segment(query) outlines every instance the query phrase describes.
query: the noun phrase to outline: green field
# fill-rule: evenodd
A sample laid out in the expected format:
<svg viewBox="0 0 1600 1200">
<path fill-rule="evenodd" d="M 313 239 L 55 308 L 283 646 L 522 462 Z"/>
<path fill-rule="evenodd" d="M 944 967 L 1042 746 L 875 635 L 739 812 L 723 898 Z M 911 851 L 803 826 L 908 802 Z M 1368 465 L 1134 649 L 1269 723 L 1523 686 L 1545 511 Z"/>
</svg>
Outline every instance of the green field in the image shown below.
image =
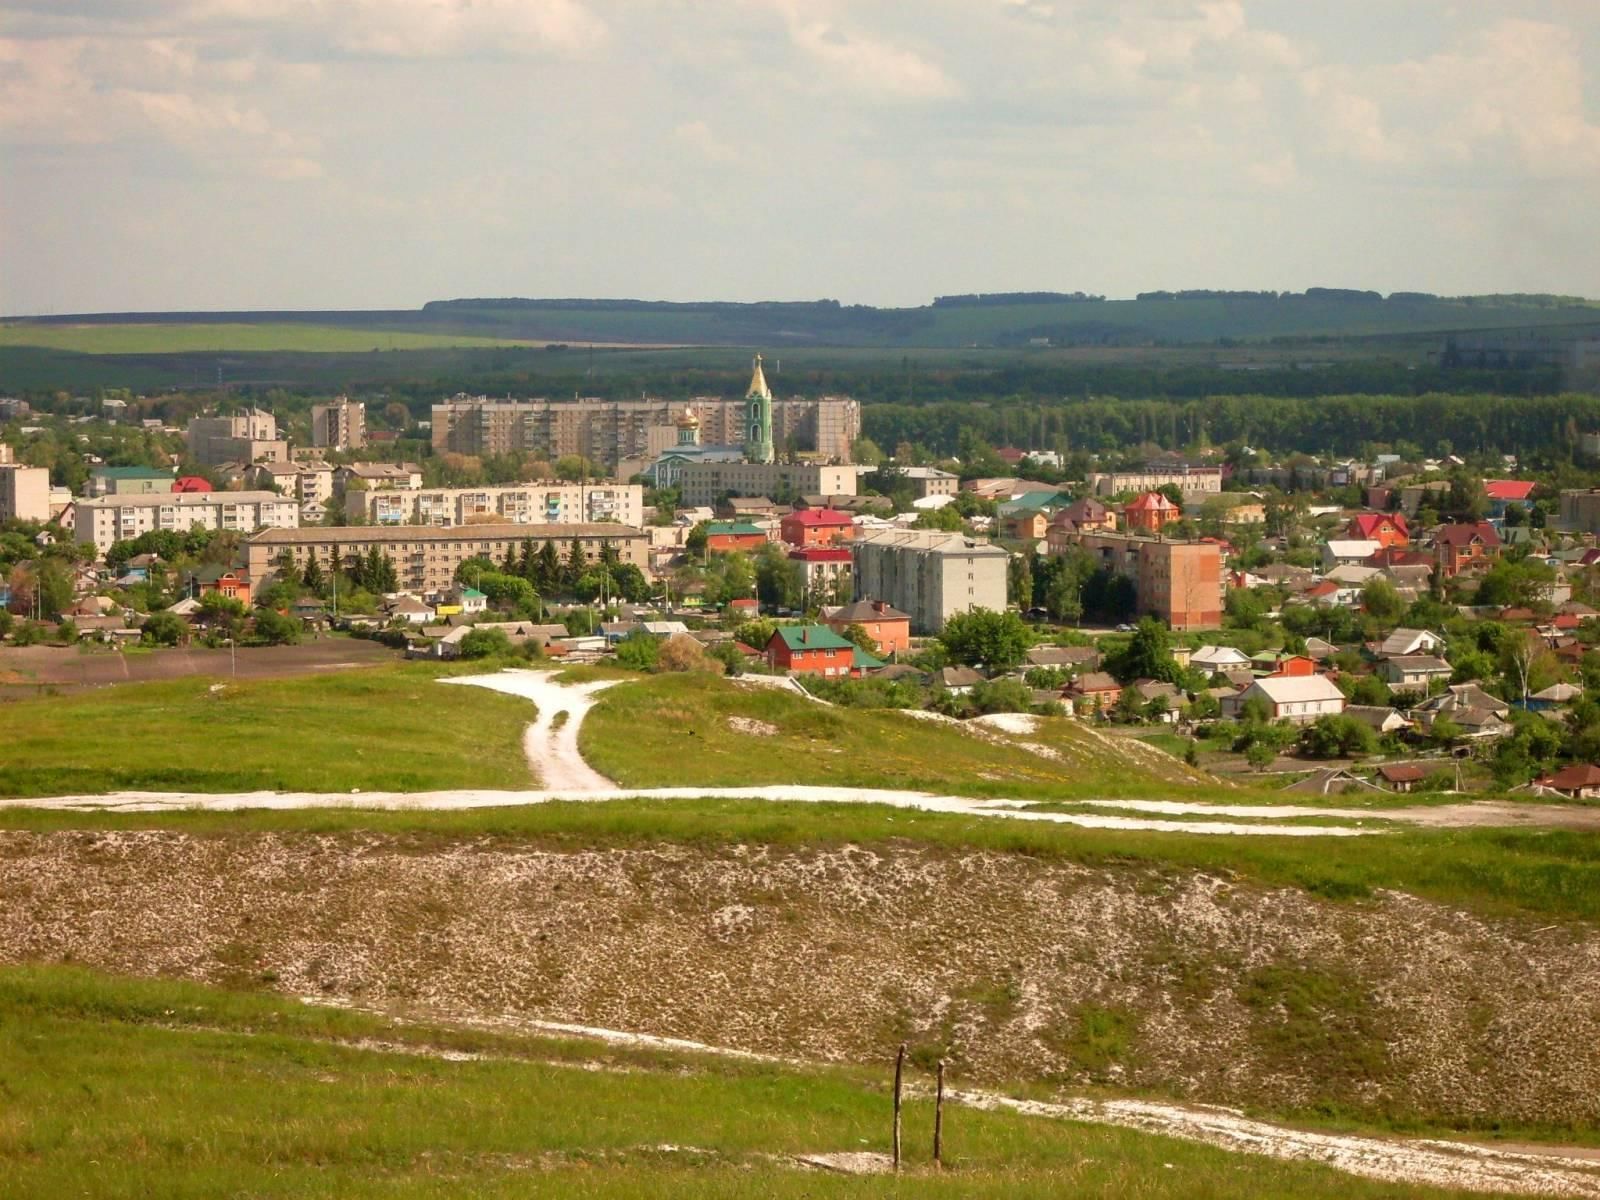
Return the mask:
<svg viewBox="0 0 1600 1200">
<path fill-rule="evenodd" d="M 285 790 L 348 791 L 353 789 L 410 791 L 472 787 L 517 789 L 535 786 L 521 749 L 521 735 L 534 710 L 526 701 L 482 690 L 442 687 L 434 681 L 448 670 L 426 664 L 408 663 L 273 680 L 218 681 L 208 677 L 167 682 L 128 684 L 94 692 L 0 703 L 0 795 L 31 796 L 134 790 L 217 791 Z"/>
<path fill-rule="evenodd" d="M 786 690 L 735 685 L 705 674 L 663 674 L 603 692 L 579 734 L 583 756 L 603 774 L 627 787 L 683 786 L 727 787 L 792 784 L 924 790 L 955 795 L 1061 799 L 1070 797 L 1161 798 L 1181 789 L 1219 785 L 1162 753 L 1133 761 L 1109 742 L 1065 718 L 1043 718 L 1036 734 L 1013 736 L 914 717 L 886 709 L 847 709 L 817 704 Z M 732 722 L 754 720 L 772 728 L 767 735 L 742 731 Z"/>
<path fill-rule="evenodd" d="M 97 355 L 181 354 L 199 352 L 307 352 L 324 353 L 538 345 L 525 339 L 499 337 L 492 334 L 470 335 L 292 323 L 127 323 L 68 324 L 0 323 L 0 347 L 30 347 Z"/>
<path fill-rule="evenodd" d="M 804 1070 L 394 1024 L 381 1018 L 175 982 L 112 978 L 66 967 L 0 969 L 0 1174 L 7 1197 L 394 1196 L 820 1197 L 910 1196 L 1441 1197 L 1458 1193 L 1360 1180 L 1319 1166 L 1238 1155 L 1166 1138 L 1062 1121 L 947 1107 L 945 1172 L 930 1168 L 931 1104 L 915 1097 L 906 1106 L 905 1174 L 898 1178 L 854 1178 L 799 1170 L 791 1156 L 889 1149 L 885 1072 Z"/>
</svg>

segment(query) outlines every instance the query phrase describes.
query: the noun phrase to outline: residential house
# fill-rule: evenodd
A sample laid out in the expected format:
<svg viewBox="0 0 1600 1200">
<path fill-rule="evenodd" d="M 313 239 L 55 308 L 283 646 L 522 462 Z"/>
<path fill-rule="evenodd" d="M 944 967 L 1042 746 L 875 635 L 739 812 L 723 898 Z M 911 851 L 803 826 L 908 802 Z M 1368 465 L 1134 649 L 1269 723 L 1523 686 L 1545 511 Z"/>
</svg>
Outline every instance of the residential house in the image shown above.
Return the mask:
<svg viewBox="0 0 1600 1200">
<path fill-rule="evenodd" d="M 1388 657 L 1379 664 L 1378 671 L 1393 691 L 1427 691 L 1435 680 L 1448 680 L 1452 673 L 1452 666 L 1440 657 L 1425 655 L 1399 655 Z"/>
<path fill-rule="evenodd" d="M 1303 677 L 1283 677 L 1271 676 L 1255 680 L 1248 688 L 1223 702 L 1223 715 L 1237 719 L 1252 700 L 1259 698 L 1265 702 L 1270 720 L 1286 720 L 1296 724 L 1308 724 L 1325 715 L 1339 715 L 1345 710 L 1346 698 L 1330 678 L 1322 674 Z"/>
<path fill-rule="evenodd" d="M 764 648 L 769 667 L 773 670 L 799 674 L 817 675 L 829 678 L 859 676 L 861 670 L 855 666 L 857 647 L 825 625 L 793 625 L 777 627 Z"/>
<path fill-rule="evenodd" d="M 789 505 L 781 505 L 765 495 L 733 495 L 723 498 L 716 506 L 717 516 L 725 520 L 740 521 L 774 518 L 789 510 Z"/>
<path fill-rule="evenodd" d="M 1462 572 L 1486 566 L 1497 556 L 1501 545 L 1501 540 L 1496 529 L 1486 521 L 1448 524 L 1439 528 L 1434 536 L 1434 545 L 1436 568 L 1442 579 L 1454 578 Z"/>
<path fill-rule="evenodd" d="M 211 593 L 216 593 L 238 602 L 248 608 L 251 602 L 251 586 L 248 576 L 241 570 L 221 567 L 213 564 L 199 567 L 185 574 L 184 585 L 186 591 L 199 598 Z"/>
<path fill-rule="evenodd" d="M 837 608 L 823 609 L 823 622 L 842 636 L 851 625 L 859 625 L 873 641 L 877 654 L 884 656 L 904 652 L 910 648 L 910 615 L 881 600 L 866 598 Z"/>
<path fill-rule="evenodd" d="M 436 616 L 435 609 L 410 593 L 401 593 L 385 601 L 383 608 L 386 617 L 391 621 L 400 620 L 412 625 L 423 625 L 432 622 Z"/>
<path fill-rule="evenodd" d="M 1128 532 L 1159 533 L 1164 527 L 1182 518 L 1182 511 L 1164 493 L 1149 491 L 1139 495 L 1123 506 L 1123 519 Z"/>
<path fill-rule="evenodd" d="M 1322 548 L 1323 567 L 1325 571 L 1344 565 L 1363 565 L 1375 553 L 1384 548 L 1378 541 L 1367 539 L 1330 539 Z"/>
<path fill-rule="evenodd" d="M 1585 763 L 1569 765 L 1549 776 L 1537 781 L 1540 786 L 1560 792 L 1572 799 L 1591 799 L 1600 797 L 1600 765 Z"/>
<path fill-rule="evenodd" d="M 1305 677 L 1317 674 L 1317 663 L 1310 656 L 1286 654 L 1278 656 L 1275 664 L 1270 672 L 1270 677 Z"/>
<path fill-rule="evenodd" d="M 369 490 L 398 489 L 403 490 L 420 490 L 423 485 L 423 475 L 419 465 L 411 463 L 394 464 L 367 462 L 338 467 L 334 473 L 335 488 L 341 493 L 351 490 L 352 486 Z"/>
<path fill-rule="evenodd" d="M 855 530 L 854 523 L 848 514 L 829 508 L 807 508 L 784 515 L 780 522 L 780 536 L 783 541 L 797 548 L 831 546 L 854 537 Z"/>
<path fill-rule="evenodd" d="M 1052 668 L 1071 671 L 1088 671 L 1098 669 L 1103 661 L 1099 650 L 1091 646 L 1054 646 L 1042 645 L 1032 647 L 1025 653 L 1028 666 Z"/>
<path fill-rule="evenodd" d="M 768 540 L 767 534 L 759 527 L 747 521 L 715 521 L 709 523 L 706 530 L 706 550 L 711 553 L 727 553 L 737 551 L 749 552 L 759 550 Z"/>
<path fill-rule="evenodd" d="M 1392 631 L 1378 646 L 1378 653 L 1384 657 L 1430 654 L 1438 650 L 1443 644 L 1443 639 L 1431 631 L 1400 627 Z"/>
<path fill-rule="evenodd" d="M 940 669 L 935 675 L 940 687 L 953 694 L 962 695 L 970 693 L 972 689 L 983 681 L 983 676 L 973 668 L 964 666 L 954 666 Z"/>
<path fill-rule="evenodd" d="M 1043 511 L 1035 509 L 1008 515 L 1004 520 L 1005 535 L 1013 540 L 1028 541 L 1036 541 L 1044 539 L 1048 531 L 1050 523 L 1049 519 Z"/>
<path fill-rule="evenodd" d="M 1399 732 L 1410 728 L 1411 723 L 1394 708 L 1385 706 L 1347 705 L 1344 715 L 1361 722 L 1381 735 Z"/>
<path fill-rule="evenodd" d="M 1078 676 L 1062 690 L 1063 697 L 1073 702 L 1076 713 L 1096 712 L 1109 713 L 1121 699 L 1122 687 L 1111 675 L 1098 671 L 1090 671 Z"/>
<path fill-rule="evenodd" d="M 1085 497 L 1074 502 L 1056 513 L 1052 519 L 1052 524 L 1070 523 L 1073 528 L 1081 532 L 1115 532 L 1117 528 L 1116 514 L 1099 500 L 1092 497 Z"/>
<path fill-rule="evenodd" d="M 1232 646 L 1202 645 L 1190 655 L 1190 666 L 1208 673 L 1225 672 L 1230 670 L 1247 669 L 1251 663 L 1250 658 L 1237 648 Z"/>
<path fill-rule="evenodd" d="M 1410 712 L 1422 730 L 1431 731 L 1436 718 L 1444 717 L 1460 729 L 1462 737 L 1471 740 L 1485 740 L 1509 734 L 1511 728 L 1506 719 L 1510 711 L 1509 704 L 1487 692 L 1475 681 L 1464 684 L 1446 686 L 1445 691 L 1418 704 Z"/>
<path fill-rule="evenodd" d="M 1416 764 L 1383 764 L 1378 769 L 1378 775 L 1389 788 L 1398 793 L 1408 793 L 1428 776 L 1424 768 Z"/>
<path fill-rule="evenodd" d="M 1489 503 L 1489 515 L 1491 519 L 1503 519 L 1510 504 L 1517 504 L 1525 507 L 1530 504 L 1532 494 L 1537 486 L 1535 482 L 1504 479 L 1484 480 L 1485 495 Z"/>
<path fill-rule="evenodd" d="M 1405 517 L 1401 513 L 1370 512 L 1359 513 L 1352 517 L 1346 528 L 1346 538 L 1350 540 L 1375 542 L 1384 549 L 1403 548 L 1409 545 L 1410 531 Z"/>
</svg>

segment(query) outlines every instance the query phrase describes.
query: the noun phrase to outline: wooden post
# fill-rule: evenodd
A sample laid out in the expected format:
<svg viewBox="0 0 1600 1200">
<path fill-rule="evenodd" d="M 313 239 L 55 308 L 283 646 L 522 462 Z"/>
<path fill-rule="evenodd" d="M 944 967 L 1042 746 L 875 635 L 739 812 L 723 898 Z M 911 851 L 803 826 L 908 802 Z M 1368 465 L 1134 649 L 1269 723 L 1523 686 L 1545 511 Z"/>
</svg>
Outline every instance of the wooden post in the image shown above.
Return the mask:
<svg viewBox="0 0 1600 1200">
<path fill-rule="evenodd" d="M 902 1095 L 903 1067 L 907 1047 L 902 1042 L 897 1051 L 893 1091 L 893 1116 L 892 1147 L 893 1169 L 898 1173 L 901 1163 Z"/>
<path fill-rule="evenodd" d="M 933 1144 L 933 1158 L 936 1169 L 942 1169 L 942 1112 L 944 1092 L 944 1080 L 945 1062 L 941 1058 L 937 1064 L 935 1110 Z"/>
</svg>

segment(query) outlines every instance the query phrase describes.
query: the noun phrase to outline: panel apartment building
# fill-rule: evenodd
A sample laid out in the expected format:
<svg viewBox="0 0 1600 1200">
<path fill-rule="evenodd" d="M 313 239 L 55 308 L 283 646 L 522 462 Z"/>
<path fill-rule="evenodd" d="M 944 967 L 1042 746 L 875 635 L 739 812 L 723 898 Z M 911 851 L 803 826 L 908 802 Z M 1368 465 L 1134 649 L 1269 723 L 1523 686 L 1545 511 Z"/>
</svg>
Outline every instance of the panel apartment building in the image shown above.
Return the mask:
<svg viewBox="0 0 1600 1200">
<path fill-rule="evenodd" d="M 301 571 L 314 556 L 325 573 L 333 568 L 335 555 L 345 567 L 375 546 L 394 563 L 400 589 L 424 593 L 442 592 L 452 587 L 458 565 L 475 556 L 485 556 L 497 561 L 531 541 L 535 553 L 551 542 L 565 558 L 576 539 L 587 561 L 598 561 L 606 544 L 616 548 L 621 561 L 646 569 L 649 535 L 645 530 L 609 524 L 530 525 L 488 524 L 457 528 L 306 527 L 262 530 L 246 542 L 246 565 L 254 588 L 269 586 L 286 551 Z"/>
<path fill-rule="evenodd" d="M 349 520 L 384 526 L 400 525 L 446 527 L 483 523 L 558 524 L 612 522 L 634 527 L 643 523 L 643 486 L 636 484 L 547 482 L 483 487 L 406 490 L 348 490 L 345 494 L 345 510 Z"/>
<path fill-rule="evenodd" d="M 694 507 L 714 505 L 723 495 L 752 496 L 853 496 L 857 494 L 858 470 L 853 466 L 828 465 L 809 463 L 753 463 L 742 461 L 683 462 L 676 470 L 683 505 Z"/>
<path fill-rule="evenodd" d="M 78 542 L 92 543 L 99 555 L 104 555 L 116 541 L 131 539 L 154 529 L 181 532 L 194 528 L 250 533 L 260 529 L 293 528 L 299 525 L 300 503 L 268 491 L 240 491 L 236 492 L 172 493 L 157 495 L 117 495 L 80 500 L 76 503 L 75 530 Z"/>
<path fill-rule="evenodd" d="M 432 438 L 435 451 L 483 456 L 522 451 L 552 460 L 563 455 L 581 455 L 612 470 L 624 458 L 652 459 L 676 443 L 676 422 L 686 409 L 698 418 L 704 444 L 742 445 L 744 400 L 698 396 L 686 405 L 662 399 L 608 400 L 602 398 L 503 400 L 458 395 L 432 408 Z M 772 405 L 774 442 L 836 462 L 849 462 L 852 444 L 861 436 L 860 403 L 844 396 L 824 398 L 775 400 Z"/>
<path fill-rule="evenodd" d="M 1004 611 L 1007 604 L 1007 573 L 1009 554 L 1002 547 L 955 532 L 898 530 L 867 533 L 853 542 L 855 599 L 879 600 L 910 615 L 913 633 L 937 634 L 951 616 L 976 608 Z"/>
<path fill-rule="evenodd" d="M 0 521 L 14 519 L 47 523 L 51 515 L 51 490 L 48 468 L 15 465 L 10 460 L 9 447 L 0 446 L 6 460 L 0 463 Z"/>
<path fill-rule="evenodd" d="M 1083 548 L 1099 563 L 1133 580 L 1139 613 L 1156 617 L 1178 631 L 1213 629 L 1221 627 L 1223 603 L 1223 568 L 1221 547 L 1211 542 L 1177 541 L 1137 534 L 1108 532 L 1077 532 L 1053 526 L 1048 533 L 1048 551 L 1059 555 L 1074 547 Z"/>
<path fill-rule="evenodd" d="M 363 402 L 353 402 L 341 395 L 333 402 L 315 405 L 311 408 L 312 442 L 314 446 L 337 450 L 360 449 L 366 445 L 365 406 Z"/>
<path fill-rule="evenodd" d="M 230 416 L 195 417 L 190 420 L 186 432 L 186 442 L 195 460 L 206 466 L 217 466 L 231 462 L 247 465 L 260 461 L 282 462 L 288 459 L 287 443 L 279 437 L 276 421 L 272 414 L 260 409 L 251 409 L 246 412 Z"/>
</svg>

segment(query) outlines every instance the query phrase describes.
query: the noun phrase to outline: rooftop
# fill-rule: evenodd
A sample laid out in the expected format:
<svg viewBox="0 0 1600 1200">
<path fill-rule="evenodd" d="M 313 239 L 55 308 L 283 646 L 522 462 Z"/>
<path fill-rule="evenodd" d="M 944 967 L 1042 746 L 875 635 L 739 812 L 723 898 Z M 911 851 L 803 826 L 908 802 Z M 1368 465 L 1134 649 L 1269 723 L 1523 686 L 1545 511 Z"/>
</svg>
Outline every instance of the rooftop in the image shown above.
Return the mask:
<svg viewBox="0 0 1600 1200">
<path fill-rule="evenodd" d="M 452 527 L 307 527 L 263 530 L 248 539 L 253 544 L 282 545 L 326 544 L 341 545 L 417 542 L 469 542 L 500 539 L 568 541 L 574 538 L 607 538 L 624 540 L 648 537 L 644 531 L 632 527 L 605 523 L 529 524 L 499 523 Z M 282 499 L 270 493 L 258 493 L 273 499 Z M 217 495 L 195 499 L 218 499 Z"/>
</svg>

